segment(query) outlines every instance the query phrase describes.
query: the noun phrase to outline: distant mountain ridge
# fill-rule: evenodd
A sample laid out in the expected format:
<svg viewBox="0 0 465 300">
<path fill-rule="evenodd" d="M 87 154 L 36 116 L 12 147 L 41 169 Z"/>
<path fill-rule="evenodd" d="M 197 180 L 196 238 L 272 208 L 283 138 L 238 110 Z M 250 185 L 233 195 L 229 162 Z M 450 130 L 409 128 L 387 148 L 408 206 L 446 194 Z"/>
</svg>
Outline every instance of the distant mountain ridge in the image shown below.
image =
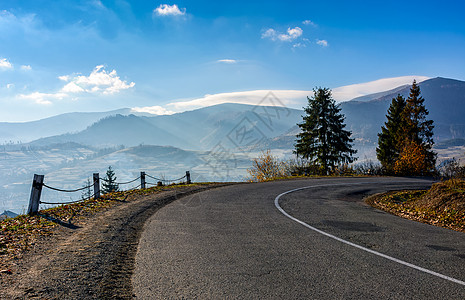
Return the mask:
<svg viewBox="0 0 465 300">
<path fill-rule="evenodd" d="M 88 126 L 95 122 L 96 122 L 105 117 L 119 114 L 126 115 L 131 113 L 131 109 L 125 108 L 106 112 L 81 112 L 67 113 L 35 121 L 25 122 L 0 122 L 0 142 L 9 142 L 10 140 L 14 142 L 20 141 L 24 142 L 28 142 L 39 138 L 84 130 Z"/>
<path fill-rule="evenodd" d="M 259 143 L 265 143 L 270 146 L 292 147 L 293 137 L 297 131 L 296 123 L 301 122 L 302 110 L 280 108 L 282 113 L 270 118 L 268 113 L 273 111 L 276 107 L 263 108 L 250 105 L 227 103 L 171 115 L 151 116 L 142 116 L 130 115 L 131 109 L 126 109 L 104 113 L 95 113 L 86 119 L 90 126 L 74 133 L 60 134 L 35 140 L 29 144 L 35 146 L 73 142 L 96 147 L 109 147 L 123 145 L 129 147 L 141 144 L 150 144 L 164 146 L 172 146 L 189 150 L 209 150 L 219 143 L 230 148 L 238 147 L 233 131 L 253 126 Z M 430 113 L 429 118 L 435 122 L 435 141 L 465 138 L 465 81 L 437 77 L 419 83 L 422 95 L 425 99 L 425 104 Z M 347 129 L 351 130 L 358 145 L 372 146 L 376 145 L 378 132 L 385 121 L 385 115 L 392 99 L 399 94 L 408 97 L 410 86 L 406 85 L 392 90 L 361 97 L 339 104 L 346 118 Z M 70 116 L 81 119 L 86 115 L 77 113 L 55 117 L 61 122 L 77 123 Z M 50 119 L 42 120 L 41 126 L 47 122 L 54 124 Z M 104 119 L 89 122 L 98 118 L 102 114 Z M 0 133 L 4 127 L 5 123 L 0 123 Z M 278 140 L 281 135 L 287 142 Z M 35 124 L 28 124 L 29 128 Z M 115 115 L 118 111 L 123 113 Z M 269 120 L 272 124 L 266 124 Z M 64 126 L 59 130 L 65 130 Z"/>
<path fill-rule="evenodd" d="M 428 118 L 434 121 L 434 139 L 438 146 L 443 148 L 449 146 L 463 145 L 460 141 L 465 140 L 465 82 L 457 80 L 437 77 L 419 83 L 422 97 L 424 97 L 426 107 L 429 111 Z M 359 149 L 368 149 L 372 152 L 377 143 L 377 135 L 380 131 L 386 120 L 386 114 L 392 99 L 399 94 L 407 98 L 410 91 L 410 84 L 388 91 L 369 95 L 339 104 L 345 116 L 346 128 L 351 131 L 355 140 L 355 146 Z M 279 136 L 266 140 L 263 147 L 273 149 L 292 149 L 295 141 L 295 136 L 299 131 L 299 127 L 295 126 L 286 133 Z"/>
<path fill-rule="evenodd" d="M 221 142 L 230 149 L 239 146 L 239 138 L 242 143 L 244 137 L 237 137 L 235 130 L 240 131 L 246 128 L 253 129 L 254 139 L 263 139 L 280 135 L 292 127 L 301 116 L 302 111 L 278 107 L 259 107 L 241 104 L 220 104 L 204 108 L 171 115 L 165 115 L 149 117 L 131 115 L 127 116 L 119 115 L 106 117 L 95 123 L 84 130 L 73 134 L 65 134 L 38 139 L 28 144 L 30 146 L 45 146 L 49 144 L 56 144 L 73 142 L 96 147 L 111 147 L 121 145 L 129 147 L 145 144 L 176 147 L 189 150 L 209 150 Z M 281 115 L 276 114 L 277 110 L 281 111 Z M 247 135 L 251 132 L 241 132 Z"/>
<path fill-rule="evenodd" d="M 425 99 L 425 105 L 429 112 L 428 118 L 434 121 L 434 140 L 439 141 L 465 137 L 465 82 L 457 80 L 438 77 L 424 81 L 419 84 L 421 92 L 421 96 Z M 352 100 L 341 104 L 342 110 L 346 116 L 346 122 L 350 130 L 352 130 L 356 137 L 366 139 L 372 142 L 377 142 L 377 134 L 384 123 L 387 110 L 393 98 L 399 94 L 407 98 L 409 94 L 410 86 L 406 86 L 400 89 L 371 100 L 367 102 Z"/>
<path fill-rule="evenodd" d="M 409 87 L 409 85 L 403 85 L 387 91 L 380 92 L 367 95 L 354 98 L 354 99 L 349 100 L 351 101 L 368 102 L 369 101 L 378 99 L 385 96 L 397 93 L 404 90 L 404 89 Z"/>
</svg>

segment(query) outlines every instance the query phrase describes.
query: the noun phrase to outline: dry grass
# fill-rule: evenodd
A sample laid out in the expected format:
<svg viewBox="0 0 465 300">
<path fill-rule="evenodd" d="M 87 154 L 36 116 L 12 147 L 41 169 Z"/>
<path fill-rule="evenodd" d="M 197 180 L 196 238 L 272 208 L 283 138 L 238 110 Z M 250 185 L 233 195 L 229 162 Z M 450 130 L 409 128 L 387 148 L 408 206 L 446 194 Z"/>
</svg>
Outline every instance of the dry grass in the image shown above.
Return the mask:
<svg viewBox="0 0 465 300">
<path fill-rule="evenodd" d="M 15 259 L 20 259 L 41 237 L 53 235 L 53 228 L 62 225 L 74 225 L 79 223 L 79 220 L 89 217 L 98 212 L 123 202 L 133 200 L 141 195 L 145 195 L 167 191 L 186 186 L 182 184 L 159 187 L 154 187 L 142 190 L 135 190 L 111 193 L 104 195 L 98 199 L 90 199 L 82 202 L 66 205 L 62 205 L 52 208 L 41 210 L 36 216 L 22 215 L 12 218 L 0 221 L 0 273 L 9 273 L 6 262 Z M 204 185 L 202 183 L 196 183 L 188 186 Z"/>
<path fill-rule="evenodd" d="M 452 179 L 443 182 L 435 183 L 429 190 L 411 191 L 391 192 L 372 196 L 367 198 L 366 202 L 373 206 L 402 217 L 434 225 L 452 229 L 458 231 L 465 232 L 465 180 Z"/>
</svg>

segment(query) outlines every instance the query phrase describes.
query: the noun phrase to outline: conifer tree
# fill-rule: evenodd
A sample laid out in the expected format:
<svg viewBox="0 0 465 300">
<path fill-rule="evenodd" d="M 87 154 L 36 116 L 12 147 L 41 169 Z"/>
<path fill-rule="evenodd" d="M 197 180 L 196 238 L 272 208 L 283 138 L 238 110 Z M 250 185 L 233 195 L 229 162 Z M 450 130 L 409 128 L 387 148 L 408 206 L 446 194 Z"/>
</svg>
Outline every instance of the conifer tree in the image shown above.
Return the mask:
<svg viewBox="0 0 465 300">
<path fill-rule="evenodd" d="M 436 155 L 432 150 L 433 142 L 433 121 L 426 118 L 429 113 L 424 104 L 424 99 L 420 94 L 420 88 L 414 79 L 409 96 L 406 100 L 400 95 L 393 99 L 386 116 L 388 120 L 382 128 L 382 132 L 378 136 L 378 146 L 376 150 L 378 159 L 381 163 L 387 173 L 394 173 L 398 175 L 424 175 L 429 174 L 434 171 L 436 160 Z"/>
<path fill-rule="evenodd" d="M 434 144 L 433 137 L 433 128 L 434 130 L 433 120 L 426 120 L 429 113 L 424 104 L 425 99 L 420 94 L 420 88 L 414 79 L 402 116 L 406 124 L 406 128 L 403 133 L 402 139 L 406 142 L 401 146 L 406 147 L 411 143 L 419 145 L 424 153 L 425 161 L 423 162 L 424 168 L 419 174 L 410 174 L 413 175 L 423 175 L 430 172 L 434 169 L 436 161 L 436 154 L 431 150 Z"/>
<path fill-rule="evenodd" d="M 85 184 L 83 187 L 85 187 L 81 195 L 81 199 L 89 199 L 91 198 L 93 194 L 92 193 L 92 189 L 91 191 L 92 185 L 91 181 L 88 177 Z"/>
<path fill-rule="evenodd" d="M 399 94 L 396 98 L 393 98 L 386 116 L 387 120 L 381 129 L 382 131 L 378 135 L 378 146 L 376 149 L 377 157 L 385 171 L 388 174 L 392 173 L 395 162 L 399 157 L 403 143 L 401 136 L 403 135 L 403 131 L 406 126 L 403 118 L 403 114 L 406 104 L 404 97 Z"/>
<path fill-rule="evenodd" d="M 102 193 L 105 194 L 118 191 L 119 187 L 117 183 L 116 182 L 117 176 L 116 178 L 115 173 L 113 170 L 111 166 L 110 165 L 107 171 L 106 170 L 106 175 L 103 179 L 102 186 Z"/>
<path fill-rule="evenodd" d="M 314 164 L 318 165 L 322 174 L 327 174 L 336 167 L 339 163 L 351 163 L 356 159 L 352 156 L 357 152 L 352 147 L 351 131 L 344 130 L 345 126 L 344 121 L 344 115 L 340 113 L 341 109 L 335 102 L 331 95 L 331 90 L 324 88 L 315 88 L 313 97 L 308 99 L 308 105 L 304 110 L 306 115 L 302 117 L 304 122 L 297 124 L 302 131 L 297 136 L 294 153 L 298 156 L 309 160 Z"/>
</svg>

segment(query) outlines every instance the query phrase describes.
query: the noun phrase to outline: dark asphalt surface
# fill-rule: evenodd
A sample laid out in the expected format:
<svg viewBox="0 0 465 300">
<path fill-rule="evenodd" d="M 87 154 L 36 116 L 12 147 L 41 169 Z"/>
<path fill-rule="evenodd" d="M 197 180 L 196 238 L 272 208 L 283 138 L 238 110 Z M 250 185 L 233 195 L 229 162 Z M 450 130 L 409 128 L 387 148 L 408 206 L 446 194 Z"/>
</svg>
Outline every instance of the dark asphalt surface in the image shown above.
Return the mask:
<svg viewBox="0 0 465 300">
<path fill-rule="evenodd" d="M 314 227 L 356 244 L 465 282 L 465 234 L 400 218 L 375 209 L 363 203 L 362 199 L 365 195 L 392 190 L 430 187 L 431 181 L 403 178 L 328 178 L 286 181 L 230 186 L 207 191 L 180 199 L 159 210 L 146 223 L 140 239 L 132 281 L 135 295 L 141 299 L 259 299 L 465 299 L 465 286 L 411 268 L 342 243 L 307 228 L 284 216 L 274 205 L 274 200 L 279 194 L 299 187 L 335 184 L 341 185 L 315 187 L 286 194 L 280 198 L 279 204 L 287 213 Z"/>
</svg>

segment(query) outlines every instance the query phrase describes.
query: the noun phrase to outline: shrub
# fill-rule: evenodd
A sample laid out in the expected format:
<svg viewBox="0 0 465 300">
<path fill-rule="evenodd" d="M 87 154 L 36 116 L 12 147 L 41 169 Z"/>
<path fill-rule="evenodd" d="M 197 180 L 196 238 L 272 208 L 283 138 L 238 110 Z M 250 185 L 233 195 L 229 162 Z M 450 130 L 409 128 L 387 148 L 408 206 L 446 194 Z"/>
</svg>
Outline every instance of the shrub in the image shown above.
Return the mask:
<svg viewBox="0 0 465 300">
<path fill-rule="evenodd" d="M 277 158 L 272 155 L 269 149 L 261 154 L 258 158 L 253 158 L 253 164 L 251 168 L 247 169 L 247 171 L 251 177 L 251 181 L 264 181 L 271 180 L 276 178 L 285 176 L 284 171 L 283 165 Z"/>
<path fill-rule="evenodd" d="M 453 159 L 446 160 L 441 163 L 438 167 L 438 169 L 440 176 L 447 179 L 456 178 L 465 178 L 465 166 L 460 166 L 460 164 L 455 158 L 451 158 Z"/>
<path fill-rule="evenodd" d="M 285 176 L 301 176 L 306 175 L 304 176 L 313 175 L 319 175 L 320 173 L 320 166 L 317 165 L 312 163 L 308 160 L 300 157 L 296 157 L 295 159 L 290 159 L 282 163 Z"/>
<path fill-rule="evenodd" d="M 395 162 L 393 171 L 397 175 L 426 175 L 431 172 L 428 168 L 425 149 L 417 143 L 412 141 L 407 143 L 402 149 L 400 153 L 399 158 Z"/>
<path fill-rule="evenodd" d="M 380 163 L 374 163 L 373 161 L 369 160 L 368 161 L 361 163 L 356 164 L 353 168 L 354 169 L 354 173 L 358 175 L 384 175 L 385 171 L 381 165 Z"/>
</svg>

